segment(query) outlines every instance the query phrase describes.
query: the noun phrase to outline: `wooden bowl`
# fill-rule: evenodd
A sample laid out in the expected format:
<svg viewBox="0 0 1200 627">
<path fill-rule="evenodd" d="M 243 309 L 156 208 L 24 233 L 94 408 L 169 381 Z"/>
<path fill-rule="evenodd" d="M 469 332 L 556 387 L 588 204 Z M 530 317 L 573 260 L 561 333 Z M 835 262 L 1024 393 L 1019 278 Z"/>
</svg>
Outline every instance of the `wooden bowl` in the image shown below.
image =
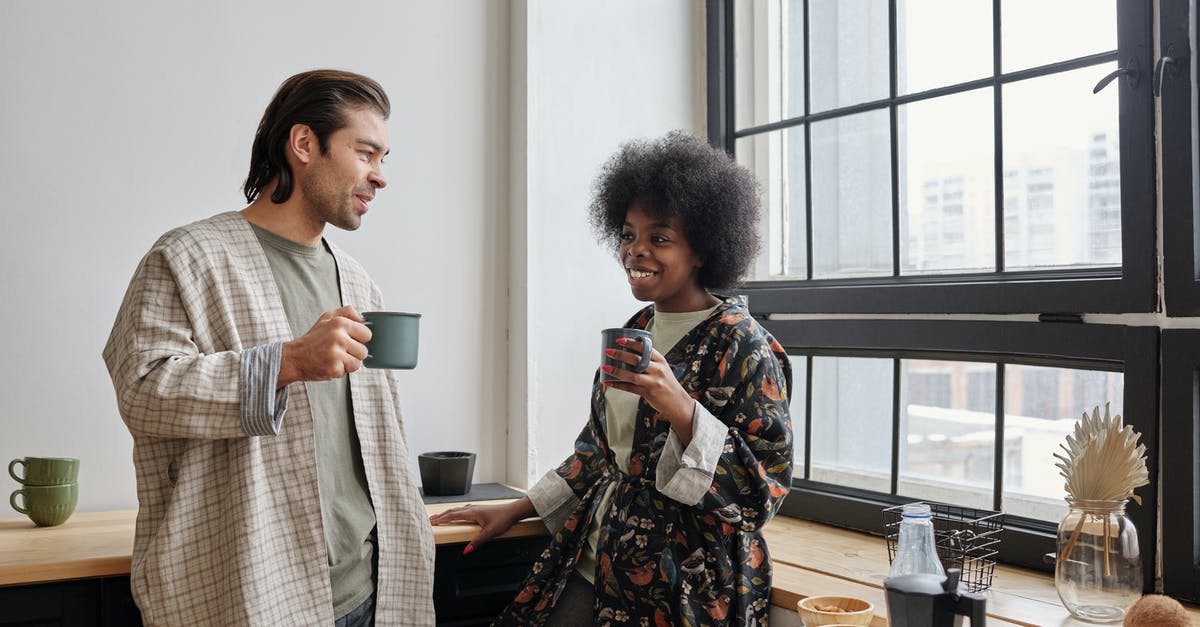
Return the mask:
<svg viewBox="0 0 1200 627">
<path fill-rule="evenodd" d="M 867 601 L 850 597 L 838 596 L 813 596 L 798 601 L 798 611 L 806 627 L 842 625 L 869 625 L 874 617 L 874 609 L 873 604 Z M 816 609 L 816 606 L 831 607 L 836 607 L 843 611 L 825 611 Z"/>
</svg>

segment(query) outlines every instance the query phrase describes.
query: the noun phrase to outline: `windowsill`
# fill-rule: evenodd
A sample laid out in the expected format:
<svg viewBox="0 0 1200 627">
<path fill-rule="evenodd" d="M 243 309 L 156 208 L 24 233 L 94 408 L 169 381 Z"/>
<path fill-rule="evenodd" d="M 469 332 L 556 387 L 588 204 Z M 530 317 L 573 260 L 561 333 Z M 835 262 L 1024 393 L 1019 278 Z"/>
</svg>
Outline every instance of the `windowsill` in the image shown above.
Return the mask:
<svg viewBox="0 0 1200 627">
<path fill-rule="evenodd" d="M 764 529 L 773 565 L 772 604 L 794 612 L 798 601 L 804 597 L 831 594 L 859 598 L 874 603 L 876 615 L 871 625 L 887 626 L 887 612 L 883 584 L 889 565 L 884 538 L 778 515 Z M 987 591 L 989 624 L 1022 625 L 1033 627 L 1083 626 L 1092 624 L 1073 619 L 1059 601 L 1052 575 L 1003 565 L 996 565 L 991 588 Z M 1200 608 L 1185 605 L 1195 624 L 1200 624 Z"/>
<path fill-rule="evenodd" d="M 764 529 L 773 564 L 772 604 L 795 613 L 797 601 L 808 596 L 831 594 L 851 596 L 873 602 L 877 616 L 871 625 L 887 626 L 883 582 L 889 566 L 883 538 L 778 515 Z M 75 514 L 64 526 L 37 529 L 26 519 L 0 519 L 0 586 L 92 577 L 125 575 L 129 573 L 135 510 Z M 988 592 L 989 623 L 1035 627 L 1082 626 L 1089 624 L 1073 620 L 1059 602 L 1051 576 L 1041 573 L 1000 565 L 995 570 L 992 587 Z M 468 542 L 479 529 L 473 525 L 449 525 L 434 527 L 437 545 Z M 527 519 L 501 537 L 544 536 L 545 528 L 538 519 Z M 1200 625 L 1200 608 L 1186 606 L 1195 624 Z M 455 504 L 427 505 L 430 514 L 447 509 Z"/>
</svg>

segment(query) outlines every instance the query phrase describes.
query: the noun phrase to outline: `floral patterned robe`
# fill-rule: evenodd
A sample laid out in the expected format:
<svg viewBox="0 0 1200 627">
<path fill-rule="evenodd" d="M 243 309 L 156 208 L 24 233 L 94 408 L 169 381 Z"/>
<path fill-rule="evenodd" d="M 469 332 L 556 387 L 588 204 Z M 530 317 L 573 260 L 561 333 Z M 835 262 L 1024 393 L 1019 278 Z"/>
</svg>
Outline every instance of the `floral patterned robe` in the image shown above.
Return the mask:
<svg viewBox="0 0 1200 627">
<path fill-rule="evenodd" d="M 750 314 L 740 299 L 724 299 L 711 315 L 685 335 L 665 356 L 685 390 L 730 429 L 710 487 L 699 503 L 689 506 L 662 495 L 655 487 L 656 468 L 668 435 L 669 423 L 644 401 L 639 403 L 628 475 L 619 470 L 606 440 L 604 389 L 597 374 L 593 388 L 590 418 L 576 442 L 574 452 L 556 470 L 580 500 L 537 562 L 514 600 L 493 625 L 541 625 L 547 620 L 575 565 L 601 499 L 611 482 L 617 482 L 597 545 L 596 625 L 767 625 L 772 568 L 761 528 L 773 515 L 789 489 L 792 473 L 792 428 L 787 400 L 791 389 L 790 364 L 782 347 Z M 649 306 L 628 322 L 626 326 L 645 330 L 655 312 Z"/>
</svg>

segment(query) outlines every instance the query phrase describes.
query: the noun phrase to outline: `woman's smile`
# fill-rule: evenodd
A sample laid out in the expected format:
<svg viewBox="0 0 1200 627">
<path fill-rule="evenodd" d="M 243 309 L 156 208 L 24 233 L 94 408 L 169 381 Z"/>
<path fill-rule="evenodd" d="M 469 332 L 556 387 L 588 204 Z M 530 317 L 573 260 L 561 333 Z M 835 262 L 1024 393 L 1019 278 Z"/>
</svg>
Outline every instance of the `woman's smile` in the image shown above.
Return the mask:
<svg viewBox="0 0 1200 627">
<path fill-rule="evenodd" d="M 645 284 L 658 275 L 658 272 L 639 268 L 627 267 L 627 273 L 630 279 L 630 284 Z"/>
</svg>

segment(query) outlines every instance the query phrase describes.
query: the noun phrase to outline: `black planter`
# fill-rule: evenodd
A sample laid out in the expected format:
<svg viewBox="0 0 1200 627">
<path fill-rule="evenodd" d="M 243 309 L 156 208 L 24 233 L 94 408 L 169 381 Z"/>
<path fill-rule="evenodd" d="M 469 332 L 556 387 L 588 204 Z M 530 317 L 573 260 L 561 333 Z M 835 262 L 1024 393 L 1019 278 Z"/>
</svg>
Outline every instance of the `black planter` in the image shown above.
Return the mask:
<svg viewBox="0 0 1200 627">
<path fill-rule="evenodd" d="M 470 491 L 476 454 L 467 452 L 443 451 L 420 454 L 418 459 L 423 491 L 426 495 L 439 496 L 462 495 Z"/>
</svg>

